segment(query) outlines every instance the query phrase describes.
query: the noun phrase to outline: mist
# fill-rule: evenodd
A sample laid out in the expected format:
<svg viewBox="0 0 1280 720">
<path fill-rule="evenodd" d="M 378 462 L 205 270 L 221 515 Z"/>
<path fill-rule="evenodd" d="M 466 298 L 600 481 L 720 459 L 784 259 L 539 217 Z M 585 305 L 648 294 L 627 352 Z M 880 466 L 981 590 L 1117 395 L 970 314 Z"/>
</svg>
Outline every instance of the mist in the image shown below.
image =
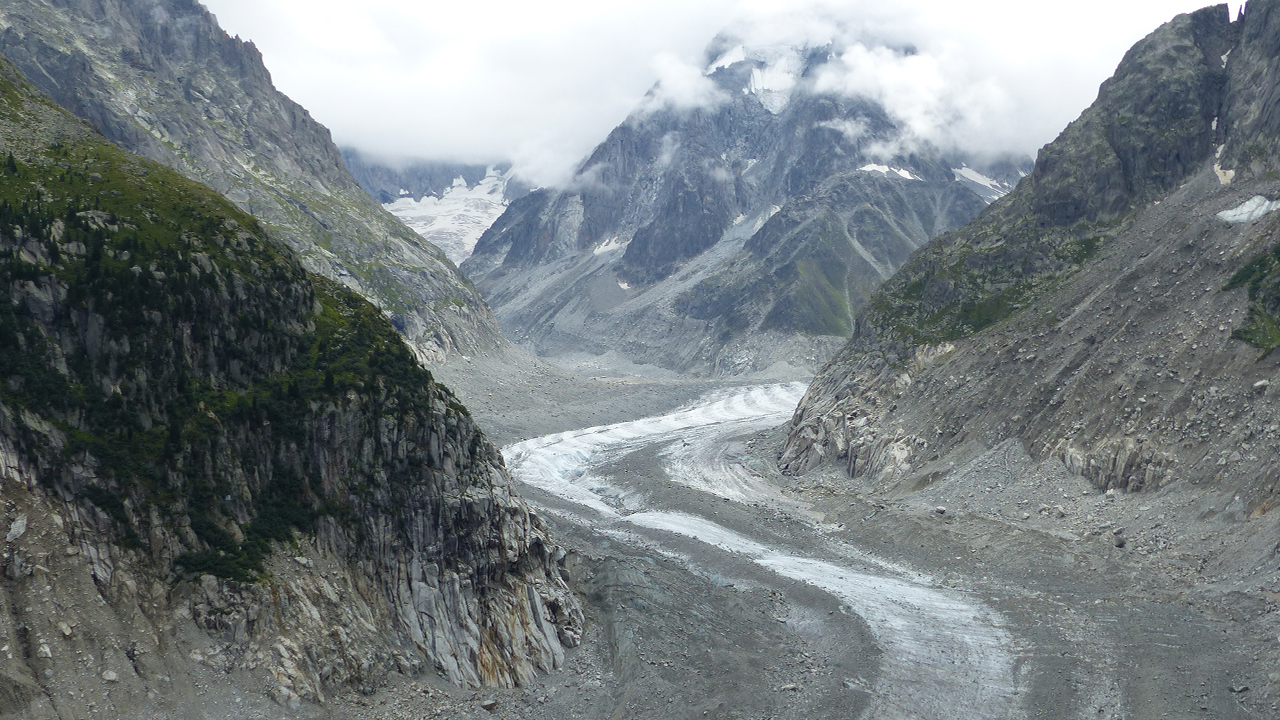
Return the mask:
<svg viewBox="0 0 1280 720">
<path fill-rule="evenodd" d="M 561 184 L 606 133 L 648 101 L 683 107 L 709 106 L 724 99 L 703 78 L 709 42 L 723 32 L 753 46 L 840 44 L 841 54 L 816 81 L 823 91 L 866 95 L 881 101 L 914 137 L 973 152 L 1033 154 L 1085 108 L 1131 45 L 1177 14 L 1203 7 L 1194 0 L 1136 0 L 1126 3 L 1079 0 L 1068 5 L 991 0 L 903 0 L 898 3 L 730 0 L 593 3 L 565 0 L 532 3 L 496 0 L 483 4 L 331 0 L 205 0 L 226 30 L 258 45 L 277 86 L 332 130 L 336 141 L 393 164 L 415 159 L 473 163 L 511 162 L 519 175 L 536 185 Z"/>
</svg>

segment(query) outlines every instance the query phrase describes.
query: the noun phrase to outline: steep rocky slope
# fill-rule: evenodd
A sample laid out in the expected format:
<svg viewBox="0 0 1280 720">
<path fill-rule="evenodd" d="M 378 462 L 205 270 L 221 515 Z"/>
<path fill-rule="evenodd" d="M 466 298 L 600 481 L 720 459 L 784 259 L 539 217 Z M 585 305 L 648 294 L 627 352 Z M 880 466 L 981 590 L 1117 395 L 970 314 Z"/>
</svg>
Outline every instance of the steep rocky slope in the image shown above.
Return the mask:
<svg viewBox="0 0 1280 720">
<path fill-rule="evenodd" d="M 70 111 L 92 122 L 109 140 L 212 187 L 261 220 L 267 228 L 297 252 L 308 269 L 339 281 L 369 298 L 387 312 L 421 357 L 436 362 L 451 353 L 492 347 L 502 341 L 488 307 L 439 250 L 419 238 L 378 207 L 351 178 L 326 128 L 275 88 L 254 45 L 227 36 L 205 8 L 192 0 L 129 0 L 50 2 L 17 0 L 0 6 L 0 48 L 32 82 Z"/>
<path fill-rule="evenodd" d="M 434 380 L 374 306 L 340 285 L 311 275 L 251 217 L 209 190 L 160 165 L 121 151 L 26 84 L 12 66 L 0 59 L 0 347 L 0 474 L 5 549 L 0 597 L 0 712 L 23 717 L 226 717 L 199 697 L 220 686 L 296 707 L 340 688 L 376 688 L 394 672 L 411 675 L 435 669 L 455 683 L 512 685 L 558 665 L 580 633 L 581 616 L 541 522 L 514 493 L 500 455 L 449 391 Z"/>
<path fill-rule="evenodd" d="M 845 350 L 823 369 L 793 417 L 781 460 L 792 473 L 802 473 L 834 458 L 864 483 L 887 492 L 917 491 L 988 449 L 1014 439 L 1037 460 L 1057 460 L 1101 490 L 1144 491 L 1189 487 L 1258 516 L 1275 503 L 1280 419 L 1275 392 L 1280 359 L 1268 351 L 1276 345 L 1276 239 L 1280 223 L 1267 199 L 1280 191 L 1267 148 L 1275 142 L 1269 126 L 1279 82 L 1273 52 L 1280 40 L 1280 3 L 1253 0 L 1240 21 L 1232 24 L 1225 4 L 1178 17 L 1136 45 L 1101 89 L 1097 102 L 1039 154 L 1033 174 L 972 224 L 922 249 L 872 301 Z"/>
<path fill-rule="evenodd" d="M 986 203 L 975 188 L 993 197 L 1009 188 L 910 138 L 877 102 L 818 90 L 815 79 L 841 48 L 745 47 L 726 37 L 713 44 L 706 74 L 718 98 L 693 108 L 669 103 L 661 86 L 587 158 L 567 188 L 538 190 L 514 203 L 481 239 L 463 269 L 484 292 L 509 336 L 542 354 L 616 352 L 632 360 L 686 371 L 728 374 L 760 370 L 779 360 L 812 367 L 848 337 L 857 310 L 918 246 L 976 216 Z"/>
</svg>

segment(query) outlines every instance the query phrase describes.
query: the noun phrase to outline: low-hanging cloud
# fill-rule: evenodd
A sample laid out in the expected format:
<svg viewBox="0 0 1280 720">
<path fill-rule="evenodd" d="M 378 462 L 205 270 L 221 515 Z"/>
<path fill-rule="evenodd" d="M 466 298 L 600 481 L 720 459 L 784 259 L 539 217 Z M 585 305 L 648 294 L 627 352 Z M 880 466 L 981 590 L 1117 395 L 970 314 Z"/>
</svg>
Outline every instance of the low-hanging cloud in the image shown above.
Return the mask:
<svg viewBox="0 0 1280 720">
<path fill-rule="evenodd" d="M 657 75 L 656 83 L 641 105 L 640 112 L 651 112 L 665 107 L 679 110 L 698 108 L 713 108 L 728 100 L 728 95 L 707 77 L 702 66 L 687 61 L 672 53 L 662 53 L 654 59 L 653 66 Z"/>
<path fill-rule="evenodd" d="M 510 161 L 524 177 L 539 185 L 567 180 L 584 156 L 632 111 L 654 102 L 676 108 L 713 105 L 723 99 L 704 76 L 707 43 L 721 30 L 757 47 L 839 45 L 839 55 L 815 81 L 833 92 L 867 95 L 881 101 L 913 137 L 985 151 L 1032 153 L 1081 112 L 1132 44 L 1177 13 L 1198 9 L 1204 0 L 1077 0 L 1069 6 L 1011 0 L 899 0 L 895 2 L 787 0 L 642 0 L 602 3 L 579 0 L 490 0 L 479 13 L 473 5 L 437 0 L 204 0 L 228 31 L 256 41 L 278 86 L 333 130 L 335 139 L 387 160 L 418 158 L 480 163 Z"/>
</svg>

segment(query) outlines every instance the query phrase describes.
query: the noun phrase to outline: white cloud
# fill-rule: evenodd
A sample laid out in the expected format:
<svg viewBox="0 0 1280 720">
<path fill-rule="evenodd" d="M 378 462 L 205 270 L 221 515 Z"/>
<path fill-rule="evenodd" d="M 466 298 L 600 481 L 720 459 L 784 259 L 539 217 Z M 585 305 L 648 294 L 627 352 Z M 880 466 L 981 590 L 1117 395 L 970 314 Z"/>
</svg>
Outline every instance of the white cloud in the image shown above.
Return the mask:
<svg viewBox="0 0 1280 720">
<path fill-rule="evenodd" d="M 865 136 L 868 131 L 868 126 L 863 122 L 858 120 L 840 119 L 820 122 L 819 126 L 835 130 L 841 133 L 849 142 L 855 142 Z"/>
<path fill-rule="evenodd" d="M 712 108 L 728 100 L 727 95 L 706 76 L 702 65 L 689 62 L 672 53 L 663 53 L 654 58 L 653 65 L 657 78 L 657 83 L 644 103 L 644 110 L 656 110 L 663 107 L 679 109 Z"/>
<path fill-rule="evenodd" d="M 964 143 L 1029 152 L 1051 139 L 1096 96 L 1097 88 L 1132 44 L 1177 13 L 1198 9 L 1205 0 L 1077 0 L 1069 5 L 1009 0 L 790 1 L 786 0 L 617 0 L 607 3 L 578 0 L 489 0 L 483 4 L 436 0 L 204 0 L 228 31 L 251 39 L 259 46 L 278 86 L 332 129 L 336 140 L 384 157 L 412 157 L 473 162 L 512 161 L 535 183 L 562 181 L 604 136 L 634 109 L 657 80 L 663 80 L 664 101 L 681 107 L 716 99 L 689 71 L 705 69 L 707 42 L 726 26 L 741 30 L 755 46 L 815 44 L 840 38 L 861 43 L 865 52 L 839 59 L 849 72 L 828 82 L 877 94 L 922 137 L 937 135 L 950 120 L 963 120 L 953 134 Z M 915 45 L 919 59 L 883 56 L 876 48 Z M 857 68 L 886 73 L 900 82 L 855 76 Z"/>
</svg>

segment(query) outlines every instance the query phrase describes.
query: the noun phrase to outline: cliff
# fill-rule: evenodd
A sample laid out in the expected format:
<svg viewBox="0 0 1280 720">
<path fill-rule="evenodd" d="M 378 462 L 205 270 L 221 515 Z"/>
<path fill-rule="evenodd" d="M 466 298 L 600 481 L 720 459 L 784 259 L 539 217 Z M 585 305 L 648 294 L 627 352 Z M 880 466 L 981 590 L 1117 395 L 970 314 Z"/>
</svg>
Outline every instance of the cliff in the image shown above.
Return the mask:
<svg viewBox="0 0 1280 720">
<path fill-rule="evenodd" d="M 254 219 L 217 194 L 161 166 L 113 147 L 24 82 L 14 67 L 0 60 L 0 278 L 7 301 L 0 308 L 0 472 L 6 526 L 0 676 L 5 713 L 80 718 L 90 705 L 115 717 L 172 714 L 194 699 L 201 668 L 269 692 L 285 705 L 322 700 L 335 687 L 375 688 L 392 672 L 415 674 L 434 668 L 458 684 L 516 684 L 555 667 L 578 638 L 581 618 L 543 524 L 513 491 L 500 456 L 452 394 L 432 378 L 378 310 L 350 290 L 311 274 Z"/>
<path fill-rule="evenodd" d="M 124 148 L 168 166 L 226 196 L 296 252 L 307 269 L 338 281 L 369 298 L 387 314 L 423 360 L 436 363 L 451 353 L 487 350 L 503 342 L 491 312 L 474 288 L 439 251 L 386 213 L 353 180 L 326 128 L 274 87 L 259 52 L 251 43 L 228 37 L 204 7 L 193 0 L 76 0 L 54 3 L 20 0 L 0 7 L 0 48 L 34 85 Z"/>
</svg>

